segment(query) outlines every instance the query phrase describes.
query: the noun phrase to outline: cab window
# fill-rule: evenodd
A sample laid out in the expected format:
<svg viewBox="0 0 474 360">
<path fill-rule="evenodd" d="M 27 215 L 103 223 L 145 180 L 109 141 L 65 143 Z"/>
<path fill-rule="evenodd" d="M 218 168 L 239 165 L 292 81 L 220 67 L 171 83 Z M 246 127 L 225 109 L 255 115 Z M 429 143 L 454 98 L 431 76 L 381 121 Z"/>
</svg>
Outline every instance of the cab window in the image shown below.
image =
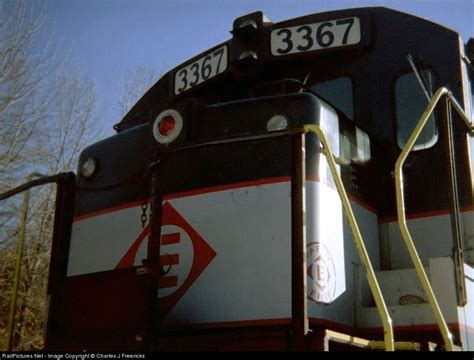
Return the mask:
<svg viewBox="0 0 474 360">
<path fill-rule="evenodd" d="M 353 103 L 352 82 L 350 78 L 346 77 L 343 77 L 335 79 L 315 84 L 311 88 L 314 92 L 324 100 L 337 108 L 345 114 L 349 119 L 353 120 Z"/>
<path fill-rule="evenodd" d="M 395 87 L 396 116 L 397 134 L 397 143 L 401 149 L 406 145 L 408 139 L 415 127 L 428 104 L 428 101 L 423 91 L 422 87 L 414 73 L 409 73 L 401 76 L 396 80 Z M 419 150 L 426 149 L 434 145 L 438 138 L 438 130 L 436 124 L 434 112 L 414 145 L 413 150 Z M 434 87 L 434 82 L 432 74 L 428 69 L 420 72 L 421 75 L 429 92 L 433 93 Z"/>
<path fill-rule="evenodd" d="M 467 105 L 471 107 L 466 110 L 471 117 L 471 121 L 474 122 L 474 80 L 473 71 L 469 70 L 466 63 L 464 64 L 466 73 L 468 74 L 468 82 L 467 86 L 469 87 L 467 96 L 471 99 L 467 101 Z M 472 180 L 473 190 L 474 188 L 474 135 L 468 135 L 469 140 L 468 142 L 468 146 L 470 157 L 471 176 Z"/>
</svg>

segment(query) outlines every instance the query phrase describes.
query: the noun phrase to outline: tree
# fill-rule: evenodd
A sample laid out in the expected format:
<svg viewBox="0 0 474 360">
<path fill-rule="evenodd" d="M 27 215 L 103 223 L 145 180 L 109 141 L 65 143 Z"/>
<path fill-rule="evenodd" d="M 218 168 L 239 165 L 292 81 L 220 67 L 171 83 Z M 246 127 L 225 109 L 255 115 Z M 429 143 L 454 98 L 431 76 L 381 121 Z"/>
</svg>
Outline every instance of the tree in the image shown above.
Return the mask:
<svg viewBox="0 0 474 360">
<path fill-rule="evenodd" d="M 41 31 L 46 14 L 45 5 L 39 2 L 29 3 L 22 1 L 15 2 L 0 0 L 0 192 L 12 187 L 31 169 L 32 165 L 36 163 L 35 154 L 31 146 L 31 140 L 37 133 L 38 126 L 47 119 L 50 105 L 53 98 L 53 93 L 43 90 L 49 85 L 51 76 L 59 64 L 55 59 L 54 45 L 51 41 L 52 37 Z M 15 230 L 15 218 L 18 211 L 15 199 L 6 204 L 0 204 L 0 246 L 8 246 Z"/>
<path fill-rule="evenodd" d="M 95 88 L 78 74 L 62 73 L 57 79 L 54 87 L 56 96 L 48 112 L 49 118 L 42 126 L 38 136 L 31 140 L 35 155 L 36 167 L 49 174 L 70 170 L 76 166 L 80 150 L 91 142 L 92 134 L 97 137 L 97 106 Z M 44 323 L 46 307 L 45 298 L 47 282 L 54 215 L 55 187 L 45 186 L 31 192 L 27 230 L 27 243 L 23 259 L 18 301 L 14 343 L 14 348 L 20 350 L 38 349 L 42 347 L 43 336 L 42 331 Z M 10 301 L 15 249 L 12 245 L 3 248 L 0 284 L 1 319 L 5 319 Z M 0 328 L 5 327 L 5 322 L 1 321 Z M 15 238 L 17 230 L 11 236 Z M 16 222 L 14 229 L 18 227 Z"/>
<path fill-rule="evenodd" d="M 120 95 L 117 104 L 119 113 L 121 117 L 125 116 L 127 113 L 133 106 L 158 79 L 159 77 L 158 73 L 153 69 L 141 65 L 134 69 L 135 70 L 125 72 L 125 76 L 120 82 L 119 86 L 120 88 Z"/>
<path fill-rule="evenodd" d="M 49 107 L 53 98 L 51 92 L 43 90 L 49 85 L 51 76 L 59 65 L 55 58 L 54 46 L 50 37 L 40 31 L 46 15 L 45 8 L 41 3 L 27 3 L 20 1 L 14 3 L 4 0 L 0 0 L 0 138 L 0 191 L 4 190 L 17 180 L 17 175 L 23 172 L 34 160 L 34 154 L 29 146 L 29 141 L 36 132 L 38 125 L 47 119 Z"/>
<path fill-rule="evenodd" d="M 0 184 L 0 192 L 10 188 L 21 178 L 31 163 L 33 153 L 28 145 L 39 123 L 46 119 L 48 104 L 50 98 L 48 93 L 39 91 L 48 82 L 47 77 L 51 74 L 52 58 L 44 56 L 50 46 L 48 41 L 42 44 L 44 52 L 39 52 L 34 56 L 33 51 L 40 34 L 41 24 L 45 16 L 44 7 L 37 3 L 32 4 L 29 11 L 26 3 L 21 1 L 14 3 L 10 1 L 0 0 Z M 0 204 L 0 257 L 0 335 L 4 334 L 11 295 L 15 251 L 13 245 L 18 233 L 18 197 L 8 202 Z M 0 348 L 4 348 L 5 336 L 0 336 Z"/>
<path fill-rule="evenodd" d="M 54 46 L 51 36 L 46 36 L 41 28 L 47 11 L 41 3 L 0 1 L 0 193 L 22 182 L 26 174 L 35 171 L 49 174 L 74 169 L 81 149 L 99 135 L 96 93 L 92 84 L 84 80 L 83 75 L 60 70 L 60 62 L 54 59 Z M 50 185 L 31 191 L 25 253 L 23 259 L 15 321 L 14 350 L 29 350 L 40 349 L 43 345 L 43 333 L 46 304 L 46 290 L 49 265 L 54 208 L 55 188 Z M 6 349 L 5 329 L 12 290 L 12 283 L 21 201 L 21 197 L 17 196 L 7 203 L 0 204 L 0 275 L 0 349 Z"/>
</svg>

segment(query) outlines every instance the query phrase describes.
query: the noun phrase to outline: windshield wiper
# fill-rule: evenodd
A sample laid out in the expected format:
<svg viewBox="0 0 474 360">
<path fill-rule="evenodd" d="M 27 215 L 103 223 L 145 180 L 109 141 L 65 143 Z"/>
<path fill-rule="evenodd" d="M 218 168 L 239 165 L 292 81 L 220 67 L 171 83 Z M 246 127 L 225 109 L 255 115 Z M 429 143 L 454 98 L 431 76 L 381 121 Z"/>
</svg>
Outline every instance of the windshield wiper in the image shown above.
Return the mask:
<svg viewBox="0 0 474 360">
<path fill-rule="evenodd" d="M 428 89 L 424 80 L 421 76 L 414 62 L 411 54 L 407 54 L 407 59 L 409 63 L 413 70 L 414 74 L 415 74 L 420 85 L 428 101 L 428 103 L 430 102 L 433 94 Z"/>
</svg>

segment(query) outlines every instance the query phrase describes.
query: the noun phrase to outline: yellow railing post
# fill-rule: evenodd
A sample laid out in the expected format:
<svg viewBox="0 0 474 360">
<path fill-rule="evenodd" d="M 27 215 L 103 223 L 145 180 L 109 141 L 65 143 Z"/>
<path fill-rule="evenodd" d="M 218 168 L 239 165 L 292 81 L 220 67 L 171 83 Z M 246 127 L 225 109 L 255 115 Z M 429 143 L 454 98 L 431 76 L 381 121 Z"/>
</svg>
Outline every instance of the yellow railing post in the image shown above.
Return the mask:
<svg viewBox="0 0 474 360">
<path fill-rule="evenodd" d="M 408 140 L 405 146 L 396 162 L 395 169 L 395 177 L 396 193 L 398 221 L 401 233 L 424 290 L 428 298 L 428 300 L 441 332 L 445 345 L 447 351 L 454 351 L 454 346 L 451 333 L 450 333 L 431 286 L 418 254 L 407 226 L 406 219 L 403 186 L 403 178 L 402 167 L 409 153 L 412 149 L 424 127 L 428 121 L 437 104 L 443 96 L 447 96 L 450 102 L 472 132 L 473 125 L 453 96 L 446 88 L 442 87 L 435 93 Z"/>
<path fill-rule="evenodd" d="M 22 210 L 20 222 L 20 226 L 18 234 L 19 238 L 15 263 L 14 281 L 13 286 L 8 318 L 7 329 L 7 352 L 12 350 L 14 330 L 14 324 L 18 293 L 21 270 L 21 266 L 25 243 L 26 227 L 28 211 L 29 195 L 29 190 L 25 190 L 23 193 L 23 197 Z M 35 177 L 43 177 L 43 175 L 33 172 L 26 177 L 26 182 L 31 181 Z"/>
<path fill-rule="evenodd" d="M 321 128 L 316 125 L 304 125 L 304 131 L 316 134 L 320 141 L 325 155 L 338 192 L 346 215 L 350 225 L 352 233 L 354 237 L 355 245 L 362 263 L 371 290 L 381 319 L 384 331 L 384 336 L 385 350 L 390 351 L 394 351 L 394 337 L 393 333 L 392 322 L 385 303 L 377 280 L 366 249 L 358 226 L 342 181 L 337 171 L 336 164 L 328 142 Z"/>
</svg>

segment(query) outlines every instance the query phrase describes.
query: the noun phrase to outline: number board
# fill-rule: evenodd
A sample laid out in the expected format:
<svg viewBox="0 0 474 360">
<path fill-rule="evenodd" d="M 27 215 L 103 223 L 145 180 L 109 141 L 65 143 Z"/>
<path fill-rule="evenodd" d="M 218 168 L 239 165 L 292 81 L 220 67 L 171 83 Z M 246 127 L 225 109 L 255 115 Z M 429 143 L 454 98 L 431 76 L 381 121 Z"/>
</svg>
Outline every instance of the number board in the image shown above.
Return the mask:
<svg viewBox="0 0 474 360">
<path fill-rule="evenodd" d="M 292 27 L 276 29 L 271 32 L 271 49 L 272 55 L 278 56 L 310 51 L 320 50 L 356 44 L 360 42 L 361 38 L 360 22 L 359 18 L 348 18 L 309 24 L 300 25 Z"/>
<path fill-rule="evenodd" d="M 174 88 L 175 96 L 190 89 L 210 79 L 223 72 L 227 69 L 228 59 L 227 45 L 206 54 L 190 64 L 177 70 L 175 74 L 175 84 Z"/>
</svg>

